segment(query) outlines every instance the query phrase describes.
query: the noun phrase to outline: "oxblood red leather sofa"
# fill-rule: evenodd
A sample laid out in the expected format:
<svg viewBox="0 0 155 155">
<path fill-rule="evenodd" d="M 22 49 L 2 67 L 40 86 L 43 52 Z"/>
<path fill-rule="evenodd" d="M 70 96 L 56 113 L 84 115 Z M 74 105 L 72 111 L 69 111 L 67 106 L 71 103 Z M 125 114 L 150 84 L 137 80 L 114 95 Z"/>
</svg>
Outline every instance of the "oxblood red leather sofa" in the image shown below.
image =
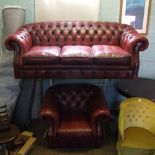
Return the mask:
<svg viewBox="0 0 155 155">
<path fill-rule="evenodd" d="M 5 44 L 6 48 L 14 51 L 14 70 L 16 78 L 135 78 L 138 76 L 139 64 L 139 52 L 147 49 L 148 45 L 148 40 L 143 36 L 137 33 L 134 28 L 124 24 L 105 22 L 42 22 L 40 23 L 34 23 L 25 25 L 21 27 L 13 34 L 6 39 Z"/>
</svg>

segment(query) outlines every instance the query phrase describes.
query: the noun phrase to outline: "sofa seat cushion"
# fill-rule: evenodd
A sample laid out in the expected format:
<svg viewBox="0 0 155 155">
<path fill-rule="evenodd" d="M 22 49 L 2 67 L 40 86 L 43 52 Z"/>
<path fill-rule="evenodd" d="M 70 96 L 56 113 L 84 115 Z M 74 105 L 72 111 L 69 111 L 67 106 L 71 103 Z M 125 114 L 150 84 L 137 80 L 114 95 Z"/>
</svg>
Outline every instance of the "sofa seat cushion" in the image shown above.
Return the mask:
<svg viewBox="0 0 155 155">
<path fill-rule="evenodd" d="M 64 46 L 62 49 L 60 56 L 61 57 L 60 60 L 62 64 L 79 64 L 77 65 L 84 64 L 91 64 L 93 63 L 92 54 L 92 48 L 88 46 L 83 46 L 78 45 L 74 46 Z"/>
<path fill-rule="evenodd" d="M 62 114 L 62 119 L 60 125 L 59 124 L 57 134 L 62 136 L 67 136 L 65 135 L 72 136 L 77 136 L 88 135 L 92 135 L 92 129 L 89 123 L 88 119 L 84 113 L 80 112 L 66 112 L 63 116 Z"/>
<path fill-rule="evenodd" d="M 54 64 L 58 64 L 61 48 L 57 46 L 36 46 L 32 48 L 31 49 L 31 50 L 23 55 L 23 64 L 26 65 L 38 65 L 42 64 L 45 65 Z"/>
<path fill-rule="evenodd" d="M 94 60 L 95 64 L 100 64 L 104 65 L 102 64 L 109 65 L 130 65 L 131 63 L 131 54 L 121 48 L 117 46 L 107 45 L 94 45 L 92 48 Z"/>
</svg>

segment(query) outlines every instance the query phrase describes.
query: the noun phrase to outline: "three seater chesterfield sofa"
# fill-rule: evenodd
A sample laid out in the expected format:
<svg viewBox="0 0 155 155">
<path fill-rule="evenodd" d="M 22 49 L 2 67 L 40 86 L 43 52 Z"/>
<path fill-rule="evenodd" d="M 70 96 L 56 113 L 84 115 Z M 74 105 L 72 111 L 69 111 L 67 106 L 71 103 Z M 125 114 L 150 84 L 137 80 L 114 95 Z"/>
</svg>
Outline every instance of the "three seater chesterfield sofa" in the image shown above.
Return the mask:
<svg viewBox="0 0 155 155">
<path fill-rule="evenodd" d="M 146 50 L 149 44 L 147 38 L 139 34 L 135 29 L 128 25 L 111 22 L 62 22 L 47 22 L 33 23 L 24 25 L 18 29 L 15 33 L 11 35 L 6 39 L 5 44 L 6 48 L 14 51 L 14 72 L 16 78 L 93 78 L 135 78 L 138 76 L 139 64 L 139 52 Z"/>
</svg>

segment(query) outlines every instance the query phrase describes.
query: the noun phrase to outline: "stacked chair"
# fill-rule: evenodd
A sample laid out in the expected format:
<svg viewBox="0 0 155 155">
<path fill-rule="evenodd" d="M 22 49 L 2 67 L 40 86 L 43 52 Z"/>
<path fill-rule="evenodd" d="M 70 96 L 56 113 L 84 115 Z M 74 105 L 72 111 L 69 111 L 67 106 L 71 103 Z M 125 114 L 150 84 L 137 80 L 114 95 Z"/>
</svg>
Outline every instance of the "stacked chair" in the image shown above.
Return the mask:
<svg viewBox="0 0 155 155">
<path fill-rule="evenodd" d="M 155 153 L 155 103 L 147 99 L 143 98 L 137 98 L 133 97 L 135 98 L 130 98 L 125 100 L 120 104 L 119 123 L 119 135 L 117 144 L 118 154 L 119 155 L 154 155 Z"/>
</svg>

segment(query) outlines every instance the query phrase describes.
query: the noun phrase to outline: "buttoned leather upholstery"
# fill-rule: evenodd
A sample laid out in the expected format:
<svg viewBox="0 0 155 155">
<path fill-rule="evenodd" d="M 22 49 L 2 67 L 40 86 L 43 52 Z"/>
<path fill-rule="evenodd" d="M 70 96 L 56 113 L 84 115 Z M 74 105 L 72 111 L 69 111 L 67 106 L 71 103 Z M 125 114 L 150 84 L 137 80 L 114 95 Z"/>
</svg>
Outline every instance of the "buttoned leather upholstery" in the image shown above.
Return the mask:
<svg viewBox="0 0 155 155">
<path fill-rule="evenodd" d="M 135 78 L 138 76 L 139 62 L 139 51 L 147 50 L 148 44 L 148 40 L 143 36 L 136 32 L 135 29 L 128 25 L 111 22 L 64 22 L 45 22 L 28 24 L 21 27 L 13 34 L 6 39 L 5 44 L 6 48 L 15 52 L 14 63 L 15 78 L 35 78 L 33 77 L 42 78 Z M 96 51 L 94 53 L 95 46 L 99 46 L 99 49 L 103 49 L 100 52 Z M 54 51 L 57 49 L 58 51 Z"/>
<path fill-rule="evenodd" d="M 49 147 L 95 147 L 99 146 L 103 143 L 104 139 L 103 135 L 104 133 L 104 125 L 106 125 L 106 121 L 111 117 L 110 113 L 107 108 L 105 99 L 100 90 L 97 86 L 88 84 L 62 84 L 49 87 L 44 97 L 43 104 L 41 108 L 40 115 L 44 118 L 48 125 L 47 134 L 46 138 L 48 142 Z"/>
</svg>

